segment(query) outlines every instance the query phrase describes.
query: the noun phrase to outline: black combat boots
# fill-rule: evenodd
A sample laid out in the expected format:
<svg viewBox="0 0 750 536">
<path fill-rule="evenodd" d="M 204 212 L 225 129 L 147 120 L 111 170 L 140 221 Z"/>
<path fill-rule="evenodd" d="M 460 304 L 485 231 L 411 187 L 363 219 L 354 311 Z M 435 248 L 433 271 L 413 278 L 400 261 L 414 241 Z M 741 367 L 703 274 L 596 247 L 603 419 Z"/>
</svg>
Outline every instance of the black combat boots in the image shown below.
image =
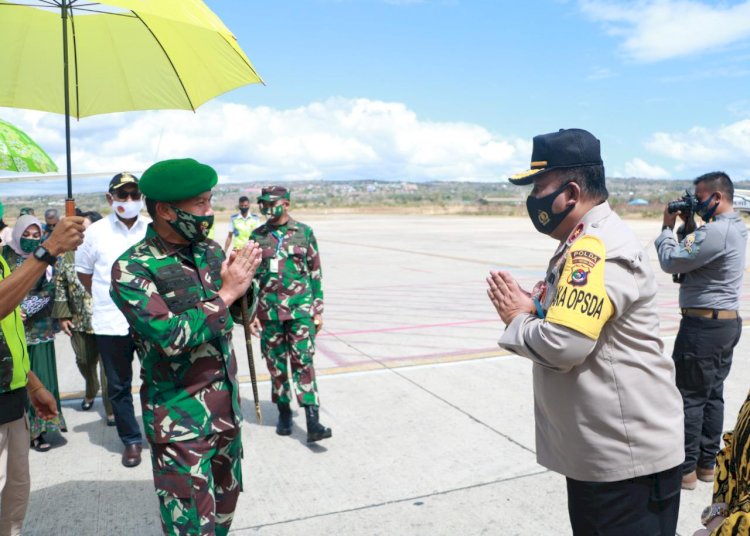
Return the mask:
<svg viewBox="0 0 750 536">
<path fill-rule="evenodd" d="M 291 435 L 292 431 L 292 412 L 289 404 L 278 403 L 277 405 L 279 412 L 279 416 L 276 428 L 276 432 L 278 435 L 285 436 Z"/>
<path fill-rule="evenodd" d="M 332 437 L 332 430 L 323 426 L 319 423 L 319 408 L 316 406 L 305 406 L 305 410 L 307 426 L 307 442 L 309 443 Z"/>
</svg>

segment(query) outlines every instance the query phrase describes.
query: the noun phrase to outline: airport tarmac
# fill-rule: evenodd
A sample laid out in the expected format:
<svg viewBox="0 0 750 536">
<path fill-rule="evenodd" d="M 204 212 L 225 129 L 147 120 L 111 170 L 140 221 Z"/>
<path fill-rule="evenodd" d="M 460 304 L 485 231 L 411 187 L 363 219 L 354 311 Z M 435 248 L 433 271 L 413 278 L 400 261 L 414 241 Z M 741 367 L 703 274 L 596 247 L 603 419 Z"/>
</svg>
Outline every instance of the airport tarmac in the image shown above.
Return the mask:
<svg viewBox="0 0 750 536">
<path fill-rule="evenodd" d="M 528 219 L 499 217 L 340 215 L 328 217 L 318 214 L 298 218 L 314 227 L 321 249 L 326 307 L 324 329 L 317 339 L 316 365 L 322 402 L 321 421 L 334 430 L 333 438 L 314 445 L 305 444 L 304 413 L 296 410 L 294 435 L 285 439 L 274 434 L 276 412 L 270 401 L 268 375 L 256 342 L 254 351 L 264 422 L 256 425 L 250 386 L 243 383 L 244 492 L 240 498 L 231 534 L 384 535 L 524 534 L 541 535 L 569 534 L 564 478 L 536 464 L 530 362 L 502 351 L 496 343 L 503 327 L 485 294 L 487 272 L 506 268 L 528 289 L 542 277 L 556 241 L 537 234 Z M 100 399 L 89 413 L 79 409 L 83 386 L 67 337 L 57 336 L 58 371 L 69 433 L 49 438 L 57 447 L 46 453 L 31 452 L 32 494 L 24 535 L 160 535 L 148 450 L 141 466 L 129 470 L 120 465 L 121 446 L 114 429 L 105 426 Z M 652 242 L 661 228 L 660 221 L 628 221 L 648 250 L 658 283 L 662 335 L 668 355 L 678 327 L 677 286 L 658 267 Z M 742 339 L 725 389 L 726 427 L 731 427 L 748 388 L 750 343 Z M 690 535 L 700 527 L 699 513 L 711 498 L 711 484 L 700 483 L 696 491 L 682 493 L 679 534 Z M 242 380 L 247 380 L 249 370 L 240 327 L 233 334 Z M 749 318 L 748 284 L 743 289 L 743 317 Z"/>
</svg>

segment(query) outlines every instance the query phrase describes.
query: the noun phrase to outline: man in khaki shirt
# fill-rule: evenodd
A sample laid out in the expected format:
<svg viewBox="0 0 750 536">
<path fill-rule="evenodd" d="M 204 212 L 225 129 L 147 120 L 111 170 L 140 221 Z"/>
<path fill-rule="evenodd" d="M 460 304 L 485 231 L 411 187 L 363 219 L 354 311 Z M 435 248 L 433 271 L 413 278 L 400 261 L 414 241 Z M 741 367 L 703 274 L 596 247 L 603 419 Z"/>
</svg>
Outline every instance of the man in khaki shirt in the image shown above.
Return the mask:
<svg viewBox="0 0 750 536">
<path fill-rule="evenodd" d="M 655 302 L 657 286 L 645 252 L 634 234 L 609 207 L 599 141 L 586 130 L 570 129 L 534 137 L 531 169 L 510 179 L 513 184 L 534 184 L 526 205 L 535 229 L 559 241 L 545 277 L 530 293 L 522 290 L 508 272 L 492 272 L 488 280 L 488 295 L 506 327 L 499 345 L 533 361 L 537 458 L 540 464 L 567 477 L 569 515 L 574 534 L 673 535 L 676 529 L 681 477 L 679 466 L 684 459 L 682 403 L 674 382 L 674 364 L 664 354 Z"/>
</svg>

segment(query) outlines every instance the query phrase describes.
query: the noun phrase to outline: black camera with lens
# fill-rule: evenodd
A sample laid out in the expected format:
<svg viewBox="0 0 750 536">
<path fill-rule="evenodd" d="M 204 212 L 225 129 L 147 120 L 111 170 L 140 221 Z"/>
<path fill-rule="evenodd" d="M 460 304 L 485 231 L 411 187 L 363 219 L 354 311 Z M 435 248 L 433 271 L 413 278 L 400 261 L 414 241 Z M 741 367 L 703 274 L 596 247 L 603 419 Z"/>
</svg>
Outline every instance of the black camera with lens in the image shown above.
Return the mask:
<svg viewBox="0 0 750 536">
<path fill-rule="evenodd" d="M 678 212 L 685 214 L 690 214 L 694 213 L 699 203 L 698 199 L 690 192 L 688 190 L 680 200 L 669 202 L 667 207 L 670 214 Z"/>
</svg>

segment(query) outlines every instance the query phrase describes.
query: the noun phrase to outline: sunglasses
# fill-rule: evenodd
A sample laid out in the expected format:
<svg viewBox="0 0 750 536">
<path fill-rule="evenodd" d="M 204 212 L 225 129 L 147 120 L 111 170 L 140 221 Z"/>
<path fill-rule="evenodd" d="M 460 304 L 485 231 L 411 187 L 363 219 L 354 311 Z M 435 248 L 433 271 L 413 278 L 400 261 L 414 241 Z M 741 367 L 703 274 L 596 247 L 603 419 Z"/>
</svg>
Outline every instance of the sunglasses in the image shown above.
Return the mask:
<svg viewBox="0 0 750 536">
<path fill-rule="evenodd" d="M 120 201 L 125 201 L 129 198 L 134 201 L 140 200 L 142 196 L 141 192 L 137 191 L 133 192 L 123 192 L 115 191 L 111 193 L 113 199 Z"/>
</svg>

